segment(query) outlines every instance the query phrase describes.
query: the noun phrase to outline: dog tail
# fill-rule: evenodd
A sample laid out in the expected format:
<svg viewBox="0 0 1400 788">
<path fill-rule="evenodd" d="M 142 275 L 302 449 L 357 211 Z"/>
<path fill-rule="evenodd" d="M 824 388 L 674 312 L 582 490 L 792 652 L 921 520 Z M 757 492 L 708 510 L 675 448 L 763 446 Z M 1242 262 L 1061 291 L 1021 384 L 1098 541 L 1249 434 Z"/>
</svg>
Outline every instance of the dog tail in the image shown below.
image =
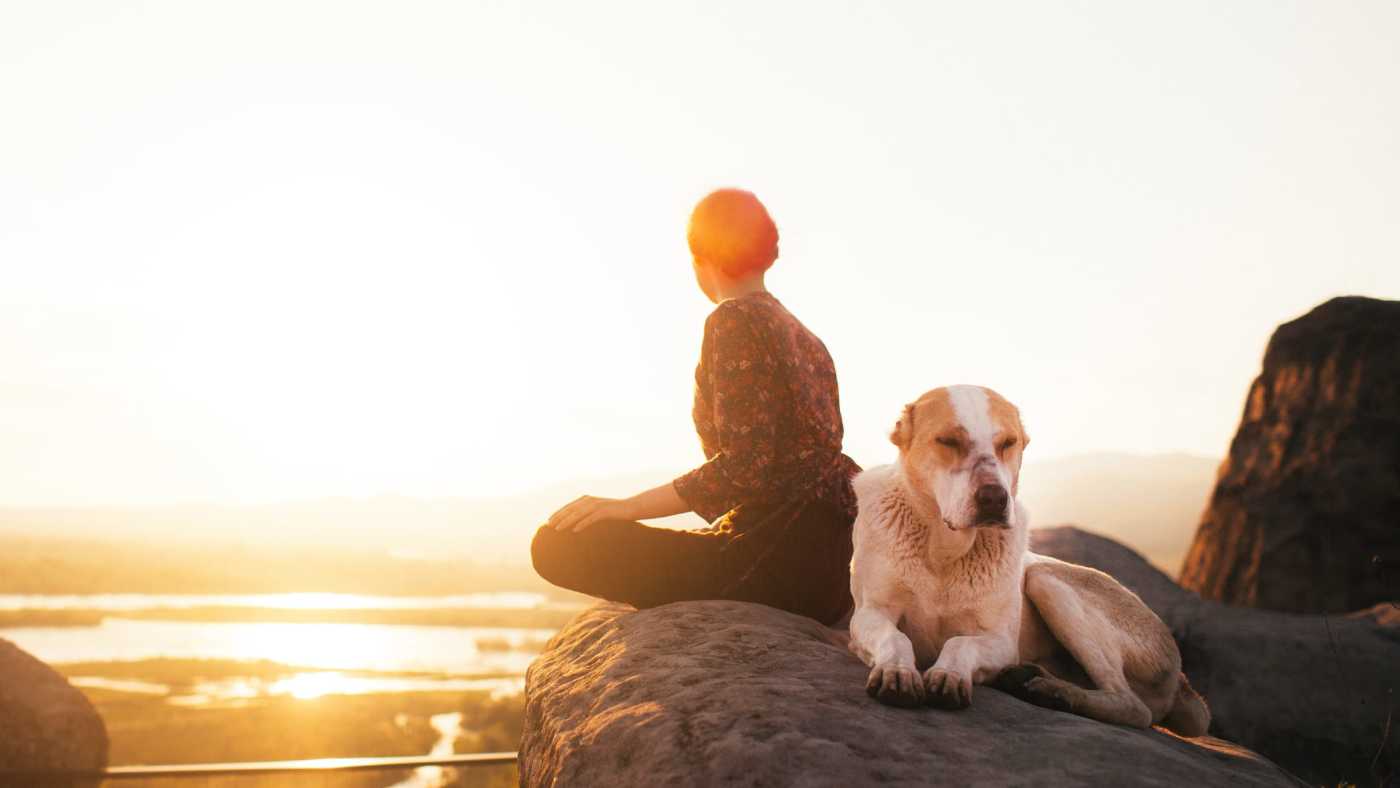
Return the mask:
<svg viewBox="0 0 1400 788">
<path fill-rule="evenodd" d="M 1203 697 L 1192 687 L 1184 673 L 1182 672 L 1173 706 L 1161 721 L 1161 725 L 1185 737 L 1197 737 L 1205 734 L 1208 730 L 1211 718 L 1209 709 Z"/>
</svg>

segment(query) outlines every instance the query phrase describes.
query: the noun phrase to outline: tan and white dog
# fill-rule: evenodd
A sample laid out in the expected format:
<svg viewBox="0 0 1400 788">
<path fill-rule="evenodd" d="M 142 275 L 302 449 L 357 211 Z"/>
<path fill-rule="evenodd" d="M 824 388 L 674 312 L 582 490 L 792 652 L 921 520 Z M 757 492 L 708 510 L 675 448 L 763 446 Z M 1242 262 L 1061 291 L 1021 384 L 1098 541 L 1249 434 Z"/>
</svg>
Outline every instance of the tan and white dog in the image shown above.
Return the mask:
<svg viewBox="0 0 1400 788">
<path fill-rule="evenodd" d="M 1182 675 L 1180 653 L 1167 627 L 1137 596 L 1104 573 L 1029 552 L 1027 515 L 1016 498 L 1022 453 L 1029 442 L 1016 407 L 991 390 L 969 385 L 931 390 L 905 408 L 890 437 L 899 450 L 899 462 L 863 471 L 854 481 L 860 508 L 854 531 L 852 589 L 856 608 L 850 623 L 851 649 L 871 667 L 866 690 L 885 704 L 961 708 L 970 704 L 973 684 L 992 684 L 1030 702 L 1108 722 L 1145 728 L 1157 722 L 1188 737 L 1205 733 L 1210 712 Z"/>
</svg>

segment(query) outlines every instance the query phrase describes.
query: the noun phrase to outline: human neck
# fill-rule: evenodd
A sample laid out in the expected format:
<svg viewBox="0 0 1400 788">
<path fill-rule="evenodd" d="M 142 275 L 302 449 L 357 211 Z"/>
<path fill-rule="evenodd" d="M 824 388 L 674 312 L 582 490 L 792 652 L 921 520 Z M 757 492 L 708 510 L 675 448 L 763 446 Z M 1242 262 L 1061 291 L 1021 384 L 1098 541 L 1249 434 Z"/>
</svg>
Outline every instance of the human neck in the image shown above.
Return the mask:
<svg viewBox="0 0 1400 788">
<path fill-rule="evenodd" d="M 745 277 L 744 279 L 716 282 L 716 303 L 758 292 L 766 292 L 763 274 L 755 276 Z"/>
</svg>

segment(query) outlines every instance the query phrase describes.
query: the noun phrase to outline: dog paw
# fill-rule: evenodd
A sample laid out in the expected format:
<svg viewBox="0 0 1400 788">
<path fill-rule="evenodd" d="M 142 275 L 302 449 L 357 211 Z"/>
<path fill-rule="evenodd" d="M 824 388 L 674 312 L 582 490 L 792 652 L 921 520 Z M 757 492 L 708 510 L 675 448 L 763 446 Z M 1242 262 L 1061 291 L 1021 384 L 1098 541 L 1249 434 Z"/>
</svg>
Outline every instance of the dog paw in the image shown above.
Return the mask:
<svg viewBox="0 0 1400 788">
<path fill-rule="evenodd" d="M 1046 677 L 1036 677 L 1026 682 L 1024 699 L 1033 704 L 1061 712 L 1072 712 L 1073 708 L 1071 694 L 1075 688 L 1066 682 L 1057 679 Z"/>
<path fill-rule="evenodd" d="M 877 665 L 871 671 L 868 678 L 866 688 L 868 694 L 882 703 L 903 708 L 911 708 L 923 705 L 925 698 L 925 687 L 920 674 L 912 668 L 887 665 Z"/>
<path fill-rule="evenodd" d="M 924 684 L 929 704 L 942 709 L 961 709 L 970 706 L 972 688 L 971 679 L 956 672 L 934 667 L 924 673 Z"/>
<path fill-rule="evenodd" d="M 996 688 L 1019 697 L 1024 698 L 1026 684 L 1033 679 L 1047 677 L 1048 673 L 1038 665 L 1033 663 L 1023 663 L 1003 669 L 990 684 Z"/>
<path fill-rule="evenodd" d="M 1074 686 L 1049 674 L 1045 669 L 1033 663 L 1023 663 L 1003 670 L 992 682 L 992 686 L 1029 703 L 1054 710 L 1068 712 L 1072 711 L 1072 694 L 1077 690 Z"/>
</svg>

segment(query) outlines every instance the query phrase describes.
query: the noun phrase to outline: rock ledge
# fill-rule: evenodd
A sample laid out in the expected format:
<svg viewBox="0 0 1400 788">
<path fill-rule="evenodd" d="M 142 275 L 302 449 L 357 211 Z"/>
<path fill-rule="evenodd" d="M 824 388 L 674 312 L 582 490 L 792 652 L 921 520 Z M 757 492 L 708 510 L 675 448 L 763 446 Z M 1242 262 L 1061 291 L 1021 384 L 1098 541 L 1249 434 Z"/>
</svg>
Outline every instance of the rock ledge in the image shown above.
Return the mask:
<svg viewBox="0 0 1400 788">
<path fill-rule="evenodd" d="M 103 768 L 107 765 L 108 739 L 104 723 L 88 699 L 59 673 L 7 640 L 0 639 L 0 770 L 86 770 Z M 21 784 L 13 780 L 0 776 L 0 784 Z M 62 783 L 88 785 L 95 781 L 77 780 Z M 34 785 L 32 778 L 24 778 L 22 784 Z"/>
<path fill-rule="evenodd" d="M 710 601 L 673 604 L 645 611 L 605 603 L 586 610 L 557 635 L 528 671 L 525 731 L 519 752 L 522 785 L 686 784 L 850 786 L 876 783 L 986 785 L 1182 784 L 1299 785 L 1293 777 L 1269 761 L 1241 747 L 1214 738 L 1183 739 L 1165 731 L 1121 728 L 1032 706 L 986 686 L 975 688 L 972 708 L 958 712 L 895 709 L 877 704 L 864 694 L 865 667 L 846 648 L 845 633 L 775 609 L 738 602 Z"/>
</svg>

